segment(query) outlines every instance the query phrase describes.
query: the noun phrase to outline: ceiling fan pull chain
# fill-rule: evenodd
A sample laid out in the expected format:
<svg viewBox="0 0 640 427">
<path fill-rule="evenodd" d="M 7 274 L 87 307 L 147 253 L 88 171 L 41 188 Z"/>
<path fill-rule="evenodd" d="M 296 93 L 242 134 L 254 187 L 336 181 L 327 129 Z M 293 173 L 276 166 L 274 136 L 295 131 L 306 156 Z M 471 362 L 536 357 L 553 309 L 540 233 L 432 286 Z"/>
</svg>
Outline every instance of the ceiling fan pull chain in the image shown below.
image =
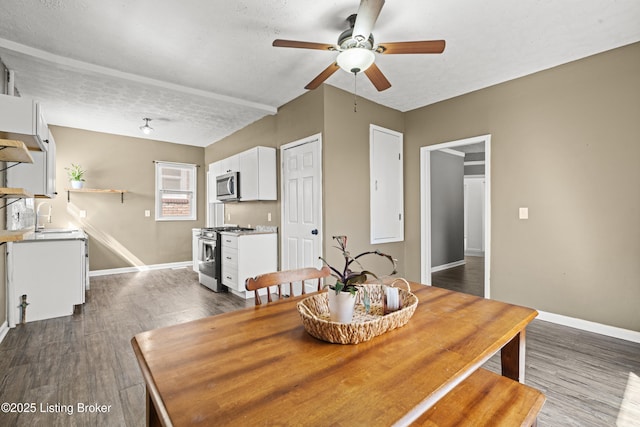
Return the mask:
<svg viewBox="0 0 640 427">
<path fill-rule="evenodd" d="M 357 89 L 357 74 L 355 71 L 354 74 L 354 112 L 357 112 L 357 93 L 356 95 Z"/>
</svg>

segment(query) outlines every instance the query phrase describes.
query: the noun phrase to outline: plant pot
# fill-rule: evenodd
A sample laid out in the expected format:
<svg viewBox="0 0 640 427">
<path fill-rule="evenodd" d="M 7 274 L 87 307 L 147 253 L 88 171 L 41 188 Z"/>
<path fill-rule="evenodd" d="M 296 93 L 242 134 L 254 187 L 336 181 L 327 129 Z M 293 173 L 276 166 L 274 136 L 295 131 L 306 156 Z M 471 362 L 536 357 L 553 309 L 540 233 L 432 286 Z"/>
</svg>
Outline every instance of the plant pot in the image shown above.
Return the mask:
<svg viewBox="0 0 640 427">
<path fill-rule="evenodd" d="M 336 293 L 331 287 L 328 291 L 328 302 L 330 314 L 330 320 L 335 322 L 344 323 L 350 323 L 352 319 L 356 300 L 356 296 L 351 294 L 350 292 L 340 292 Z"/>
<path fill-rule="evenodd" d="M 84 182 L 82 181 L 78 181 L 72 180 L 71 182 L 70 180 L 71 186 L 74 189 L 81 189 L 83 186 Z"/>
</svg>

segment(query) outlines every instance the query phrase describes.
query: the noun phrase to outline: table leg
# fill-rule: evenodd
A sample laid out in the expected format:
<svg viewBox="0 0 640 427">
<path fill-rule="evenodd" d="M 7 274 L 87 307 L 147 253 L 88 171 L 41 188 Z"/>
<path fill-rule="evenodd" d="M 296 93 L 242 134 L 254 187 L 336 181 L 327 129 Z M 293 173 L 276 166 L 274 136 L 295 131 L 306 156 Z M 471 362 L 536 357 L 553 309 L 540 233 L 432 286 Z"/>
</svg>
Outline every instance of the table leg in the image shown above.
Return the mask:
<svg viewBox="0 0 640 427">
<path fill-rule="evenodd" d="M 502 375 L 517 381 L 521 383 L 525 383 L 525 361 L 526 339 L 526 330 L 523 329 L 508 343 L 501 349 L 501 357 Z"/>
<path fill-rule="evenodd" d="M 150 427 L 163 426 L 159 418 L 154 404 L 149 393 L 147 388 L 145 386 L 146 394 L 146 425 Z"/>
</svg>

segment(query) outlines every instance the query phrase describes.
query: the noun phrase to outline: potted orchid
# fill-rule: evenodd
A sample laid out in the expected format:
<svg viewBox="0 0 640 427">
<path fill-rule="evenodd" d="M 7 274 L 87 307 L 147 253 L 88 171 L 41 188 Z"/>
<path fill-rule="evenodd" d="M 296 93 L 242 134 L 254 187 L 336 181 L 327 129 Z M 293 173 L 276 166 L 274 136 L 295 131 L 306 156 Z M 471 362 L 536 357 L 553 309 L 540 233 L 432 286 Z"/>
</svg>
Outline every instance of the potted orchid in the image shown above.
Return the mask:
<svg viewBox="0 0 640 427">
<path fill-rule="evenodd" d="M 392 275 L 396 273 L 397 260 L 392 257 L 377 250 L 363 252 L 353 257 L 347 249 L 347 236 L 332 236 L 337 242 L 338 246 L 333 246 L 341 251 L 344 259 L 344 267 L 340 270 L 330 265 L 324 258 L 320 257 L 323 263 L 331 269 L 331 274 L 336 280 L 335 284 L 327 285 L 330 289 L 328 292 L 329 308 L 331 320 L 343 323 L 347 323 L 351 321 L 355 304 L 357 291 L 360 285 L 366 282 L 369 276 L 373 277 L 377 279 L 379 277 L 372 272 L 364 269 L 358 260 L 363 257 L 369 255 L 376 255 L 387 258 L 392 264 L 393 270 L 390 274 Z M 368 296 L 365 292 L 364 299 L 366 308 L 368 305 Z M 360 270 L 353 270 L 356 265 Z"/>
</svg>

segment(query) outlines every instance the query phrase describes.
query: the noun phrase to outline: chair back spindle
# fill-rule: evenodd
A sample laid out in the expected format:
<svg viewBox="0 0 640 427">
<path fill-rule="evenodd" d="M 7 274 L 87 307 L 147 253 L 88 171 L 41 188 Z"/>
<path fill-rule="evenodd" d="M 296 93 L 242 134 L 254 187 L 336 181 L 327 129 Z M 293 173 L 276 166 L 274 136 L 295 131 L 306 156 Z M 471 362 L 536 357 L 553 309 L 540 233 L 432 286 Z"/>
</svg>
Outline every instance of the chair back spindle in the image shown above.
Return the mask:
<svg viewBox="0 0 640 427">
<path fill-rule="evenodd" d="M 302 294 L 306 294 L 305 281 L 316 279 L 318 292 L 322 289 L 322 279 L 330 275 L 330 269 L 325 266 L 321 269 L 318 269 L 310 267 L 293 270 L 288 270 L 262 274 L 253 278 L 248 278 L 245 282 L 245 289 L 255 292 L 255 305 L 262 305 L 262 300 L 259 294 L 259 289 L 267 288 L 267 302 L 274 302 L 269 288 L 276 285 L 278 289 L 278 299 L 282 299 L 282 285 L 289 284 L 289 295 L 294 297 L 294 283 L 298 282 L 302 282 Z"/>
</svg>

